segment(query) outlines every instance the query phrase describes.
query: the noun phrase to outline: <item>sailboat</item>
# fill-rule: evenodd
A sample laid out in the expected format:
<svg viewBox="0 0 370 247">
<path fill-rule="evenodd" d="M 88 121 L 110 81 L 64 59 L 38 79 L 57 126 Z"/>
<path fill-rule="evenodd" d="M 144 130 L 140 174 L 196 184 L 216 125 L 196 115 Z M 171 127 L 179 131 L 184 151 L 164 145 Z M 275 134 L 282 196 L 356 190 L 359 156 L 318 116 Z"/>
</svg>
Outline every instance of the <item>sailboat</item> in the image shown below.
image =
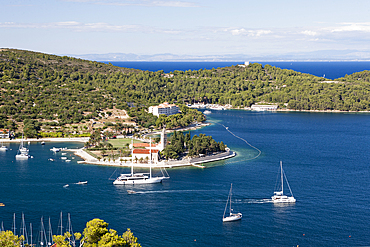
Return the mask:
<svg viewBox="0 0 370 247">
<path fill-rule="evenodd" d="M 283 169 L 282 166 L 282 161 L 280 161 L 280 174 L 281 186 L 281 190 L 279 191 L 275 191 L 273 196 L 271 198 L 274 204 L 275 203 L 295 203 L 296 201 L 296 199 L 294 197 Z M 284 177 L 287 183 L 291 196 L 284 195 Z"/>
<path fill-rule="evenodd" d="M 231 205 L 232 201 L 232 183 L 231 186 L 229 193 L 227 202 L 225 208 L 223 216 L 223 222 L 229 222 L 234 221 L 241 220 L 242 216 L 242 213 L 234 213 L 232 212 L 233 210 Z M 229 206 L 229 216 L 225 216 L 228 206 Z"/>
<path fill-rule="evenodd" d="M 41 218 L 40 232 L 38 238 L 39 247 L 40 246 L 45 246 L 43 245 L 47 246 L 48 242 L 47 243 L 47 238 L 45 229 L 43 221 L 43 215 Z"/>
<path fill-rule="evenodd" d="M 150 172 L 148 173 L 134 173 L 133 170 L 133 161 L 132 159 L 131 173 L 127 174 L 120 174 L 120 176 L 112 183 L 115 185 L 125 185 L 142 184 L 146 184 L 161 183 L 163 179 L 167 179 L 170 177 L 169 176 L 166 170 L 161 168 L 162 176 L 158 177 L 154 177 L 152 176 L 151 157 L 150 159 Z M 150 150 L 151 150 L 151 146 L 150 145 Z M 133 153 L 132 156 L 133 158 Z M 151 155 L 151 151 L 150 152 Z"/>
<path fill-rule="evenodd" d="M 3 141 L 1 141 L 0 150 L 1 151 L 7 151 L 8 150 L 7 145 L 6 147 L 3 143 Z"/>
<path fill-rule="evenodd" d="M 21 144 L 20 144 L 18 152 L 17 151 L 16 159 L 28 159 L 30 157 L 28 153 L 29 153 L 29 149 L 23 146 L 23 133 L 22 135 Z"/>
</svg>

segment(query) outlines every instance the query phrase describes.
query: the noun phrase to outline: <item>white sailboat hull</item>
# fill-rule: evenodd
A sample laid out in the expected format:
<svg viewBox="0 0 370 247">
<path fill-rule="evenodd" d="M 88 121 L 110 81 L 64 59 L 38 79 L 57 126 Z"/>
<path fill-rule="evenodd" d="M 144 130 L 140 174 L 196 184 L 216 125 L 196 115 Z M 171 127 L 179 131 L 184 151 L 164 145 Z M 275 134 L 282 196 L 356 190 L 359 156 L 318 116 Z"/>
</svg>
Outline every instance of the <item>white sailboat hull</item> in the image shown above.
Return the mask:
<svg viewBox="0 0 370 247">
<path fill-rule="evenodd" d="M 5 146 L 0 146 L 0 151 L 7 151 L 9 149 Z"/>
<path fill-rule="evenodd" d="M 131 180 L 130 179 L 124 180 L 120 180 L 116 179 L 113 183 L 115 185 L 125 185 L 142 184 L 148 184 L 161 183 L 163 179 L 166 179 L 166 177 L 154 177 L 150 178 L 147 178 Z"/>
<path fill-rule="evenodd" d="M 226 217 L 223 218 L 223 222 L 230 222 L 234 221 L 241 220 L 242 216 L 242 214 L 240 213 L 236 214 L 231 214 L 230 216 Z"/>
<path fill-rule="evenodd" d="M 16 157 L 16 159 L 29 159 L 29 155 L 23 154 L 18 154 L 14 157 Z"/>
</svg>

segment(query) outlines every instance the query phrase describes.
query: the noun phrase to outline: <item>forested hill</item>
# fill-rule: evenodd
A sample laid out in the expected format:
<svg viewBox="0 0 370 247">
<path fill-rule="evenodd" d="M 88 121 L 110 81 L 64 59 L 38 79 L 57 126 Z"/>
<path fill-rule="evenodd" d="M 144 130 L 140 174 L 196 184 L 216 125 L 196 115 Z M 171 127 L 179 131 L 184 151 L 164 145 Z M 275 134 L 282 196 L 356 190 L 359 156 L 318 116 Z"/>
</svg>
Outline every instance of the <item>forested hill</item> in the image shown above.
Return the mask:
<svg viewBox="0 0 370 247">
<path fill-rule="evenodd" d="M 108 64 L 21 50 L 7 49 L 0 49 L 0 120 L 9 119 L 21 122 L 25 119 L 56 119 L 66 123 L 71 122 L 78 122 L 84 119 L 94 117 L 100 110 L 116 108 L 121 109 L 129 109 L 128 105 L 145 106 L 161 103 L 165 101 L 182 103 L 199 102 L 225 104 L 231 103 L 235 107 L 245 107 L 257 102 L 277 103 L 282 107 L 300 110 L 330 110 L 357 111 L 370 110 L 369 72 L 356 73 L 334 81 L 329 81 L 323 78 L 288 70 L 281 69 L 267 65 L 263 68 L 261 64 L 254 63 L 247 66 L 234 66 L 209 70 L 185 71 L 175 71 L 165 75 L 163 71 L 153 72 L 121 68 Z"/>
</svg>

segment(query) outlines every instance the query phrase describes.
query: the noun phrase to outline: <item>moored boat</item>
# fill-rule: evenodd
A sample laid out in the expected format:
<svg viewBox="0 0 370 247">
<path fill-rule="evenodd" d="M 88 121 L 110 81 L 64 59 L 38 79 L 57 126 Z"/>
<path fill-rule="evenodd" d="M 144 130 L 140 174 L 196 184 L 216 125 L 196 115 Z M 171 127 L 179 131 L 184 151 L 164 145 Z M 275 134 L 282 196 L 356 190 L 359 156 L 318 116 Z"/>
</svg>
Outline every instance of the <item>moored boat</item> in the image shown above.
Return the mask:
<svg viewBox="0 0 370 247">
<path fill-rule="evenodd" d="M 7 151 L 8 150 L 7 146 L 4 145 L 2 141 L 1 142 L 0 147 L 0 151 Z"/>
<path fill-rule="evenodd" d="M 54 148 L 50 149 L 50 151 L 57 152 L 58 152 L 62 149 L 61 148 L 57 148 L 53 147 Z"/>
<path fill-rule="evenodd" d="M 22 133 L 22 137 L 20 145 L 17 153 L 15 157 L 17 158 L 15 159 L 28 159 L 30 158 L 29 153 L 29 149 L 23 146 L 23 135 Z"/>
</svg>

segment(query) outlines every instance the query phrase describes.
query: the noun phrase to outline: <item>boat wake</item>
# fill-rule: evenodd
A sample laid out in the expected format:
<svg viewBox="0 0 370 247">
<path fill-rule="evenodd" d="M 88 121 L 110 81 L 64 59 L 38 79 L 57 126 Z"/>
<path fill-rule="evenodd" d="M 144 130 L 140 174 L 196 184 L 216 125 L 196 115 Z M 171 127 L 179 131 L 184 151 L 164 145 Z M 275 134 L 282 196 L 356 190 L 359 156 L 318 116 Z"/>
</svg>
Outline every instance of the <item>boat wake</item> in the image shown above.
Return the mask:
<svg viewBox="0 0 370 247">
<path fill-rule="evenodd" d="M 241 203 L 256 204 L 271 203 L 273 203 L 272 199 L 238 199 L 240 200 L 235 200 L 235 203 Z"/>
<path fill-rule="evenodd" d="M 254 157 L 245 159 L 232 162 L 230 162 L 227 164 L 235 163 L 243 161 L 251 160 L 256 159 L 261 155 L 262 151 L 256 147 L 252 145 L 246 140 L 239 136 L 238 136 L 228 129 L 230 128 L 220 123 L 214 122 L 215 121 L 210 121 L 208 122 L 213 122 L 220 125 L 224 127 L 226 131 L 228 131 L 230 134 L 246 143 L 249 146 L 254 149 L 258 152 Z"/>
<path fill-rule="evenodd" d="M 164 193 L 179 193 L 196 192 L 203 192 L 207 190 L 158 190 L 156 191 L 135 191 L 137 195 L 138 194 L 147 194 Z"/>
</svg>

